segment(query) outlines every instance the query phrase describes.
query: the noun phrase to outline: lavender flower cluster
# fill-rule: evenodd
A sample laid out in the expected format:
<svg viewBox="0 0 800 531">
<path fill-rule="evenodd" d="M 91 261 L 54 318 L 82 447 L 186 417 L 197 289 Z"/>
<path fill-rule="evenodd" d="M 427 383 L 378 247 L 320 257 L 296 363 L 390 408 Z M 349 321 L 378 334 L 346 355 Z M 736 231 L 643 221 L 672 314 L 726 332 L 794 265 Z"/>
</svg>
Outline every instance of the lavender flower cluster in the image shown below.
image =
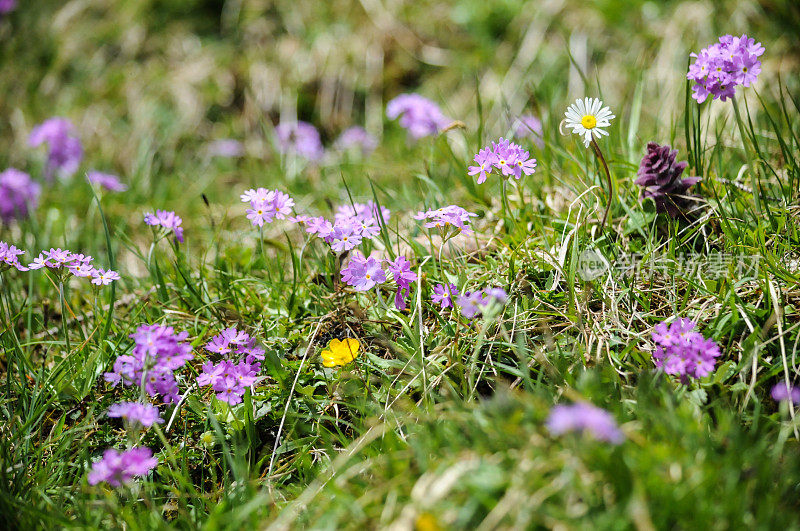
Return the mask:
<svg viewBox="0 0 800 531">
<path fill-rule="evenodd" d="M 418 94 L 412 93 L 399 95 L 387 103 L 386 114 L 391 121 L 400 118 L 399 124 L 407 130 L 410 139 L 417 140 L 423 137 L 435 135 L 449 125 L 451 120 L 445 116 L 437 105 L 430 100 Z"/>
<path fill-rule="evenodd" d="M 695 331 L 696 323 L 686 318 L 679 318 L 669 325 L 665 321 L 655 327 L 652 337 L 657 346 L 653 356 L 655 364 L 658 368 L 663 368 L 665 373 L 680 376 L 682 381 L 686 382 L 690 378 L 701 378 L 709 375 L 713 371 L 717 358 L 722 354 L 716 342 Z"/>
<path fill-rule="evenodd" d="M 156 214 L 150 213 L 146 213 L 144 216 L 144 223 L 151 226 L 160 226 L 167 232 L 173 232 L 176 241 L 183 243 L 184 241 L 184 230 L 182 226 L 182 218 L 180 217 L 173 211 L 156 210 Z"/>
<path fill-rule="evenodd" d="M 315 127 L 311 124 L 303 121 L 285 122 L 281 123 L 275 127 L 275 133 L 277 138 L 279 151 L 285 154 L 294 154 L 310 161 L 319 161 L 324 155 L 324 150 L 319 133 Z"/>
<path fill-rule="evenodd" d="M 0 0 L 0 16 L 5 15 L 11 12 L 16 9 L 17 5 L 17 0 Z"/>
<path fill-rule="evenodd" d="M 164 422 L 160 416 L 158 408 L 154 405 L 135 402 L 122 402 L 111 405 L 107 413 L 108 417 L 113 418 L 122 418 L 125 423 L 129 426 L 138 424 L 144 427 L 149 427 L 155 424 Z"/>
<path fill-rule="evenodd" d="M 458 296 L 456 303 L 461 309 L 461 314 L 470 319 L 486 312 L 491 306 L 500 306 L 504 305 L 508 297 L 506 292 L 502 288 L 496 287 L 470 292 L 466 292 Z"/>
<path fill-rule="evenodd" d="M 546 426 L 550 433 L 557 436 L 570 432 L 585 433 L 597 440 L 608 442 L 614 444 L 619 444 L 624 441 L 624 436 L 617 426 L 616 422 L 610 413 L 591 404 L 585 403 L 577 403 L 570 405 L 557 405 L 553 407 L 546 422 Z"/>
<path fill-rule="evenodd" d="M 278 151 L 283 154 L 295 155 L 310 162 L 318 162 L 326 156 L 319 132 L 312 124 L 303 121 L 279 123 L 275 128 Z M 342 152 L 351 152 L 355 150 L 359 151 L 362 156 L 368 156 L 377 146 L 377 139 L 360 126 L 352 126 L 342 132 L 333 145 L 335 150 Z"/>
<path fill-rule="evenodd" d="M 79 168 L 83 155 L 83 150 L 81 142 L 74 134 L 74 127 L 67 119 L 56 117 L 47 120 L 33 129 L 29 137 L 29 146 L 36 147 L 46 143 L 48 148 L 46 176 L 49 181 L 57 172 L 62 179 L 72 176 Z"/>
<path fill-rule="evenodd" d="M 14 268 L 20 271 L 28 271 L 28 268 L 20 263 L 18 257 L 24 254 L 25 252 L 15 247 L 14 245 L 10 245 L 3 241 L 0 241 L 0 272 L 12 268 Z"/>
<path fill-rule="evenodd" d="M 101 482 L 105 482 L 114 487 L 118 487 L 128 482 L 135 476 L 143 476 L 149 473 L 158 463 L 157 458 L 153 457 L 152 451 L 146 447 L 137 447 L 121 452 L 112 448 L 105 451 L 102 459 L 94 463 L 92 468 L 87 477 L 89 485 L 95 485 Z"/>
<path fill-rule="evenodd" d="M 691 56 L 695 58 L 695 62 L 690 66 L 687 79 L 694 81 L 692 97 L 699 103 L 704 102 L 710 95 L 714 99 L 725 101 L 735 95 L 735 89 L 739 84 L 747 88 L 756 81 L 761 70 L 761 62 L 757 59 L 766 51 L 760 43 L 744 35 L 737 37 L 730 35 L 726 35 L 719 38 L 719 42 L 706 47 L 698 54 L 692 53 Z"/>
<path fill-rule="evenodd" d="M 97 285 L 107 285 L 112 282 L 120 279 L 119 274 L 112 270 L 105 270 L 101 268 L 96 268 L 92 265 L 93 257 L 57 248 L 52 248 L 48 251 L 43 251 L 27 267 L 31 270 L 46 268 L 56 271 L 62 272 L 66 272 L 74 276 L 84 278 L 91 278 L 91 283 Z"/>
<path fill-rule="evenodd" d="M 387 222 L 391 214 L 387 208 L 380 206 L 380 213 L 375 202 L 369 201 L 364 204 L 358 203 L 340 206 L 337 211 L 332 222 L 323 217 L 297 216 L 289 220 L 306 226 L 306 232 L 313 234 L 327 242 L 333 251 L 340 253 L 353 249 L 361 244 L 364 239 L 375 239 L 381 231 L 381 224 Z"/>
<path fill-rule="evenodd" d="M 405 298 L 410 291 L 411 283 L 417 280 L 417 274 L 411 270 L 411 264 L 405 256 L 399 256 L 393 261 L 378 259 L 372 256 L 366 257 L 356 250 L 352 255 L 348 264 L 341 272 L 342 280 L 357 291 L 366 291 L 387 281 L 387 272 L 391 273 L 393 280 L 397 287 L 395 298 L 396 309 L 403 310 L 407 307 Z"/>
<path fill-rule="evenodd" d="M 105 380 L 113 385 L 121 383 L 125 386 L 142 386 L 149 395 L 155 397 L 161 396 L 165 403 L 177 403 L 181 397 L 178 393 L 178 386 L 174 372 L 193 358 L 191 345 L 185 342 L 188 336 L 187 332 L 176 333 L 172 326 L 155 325 L 142 325 L 130 336 L 135 342 L 131 355 L 120 355 L 115 361 L 113 370 L 104 374 Z"/>
<path fill-rule="evenodd" d="M 106 285 L 120 278 L 119 274 L 112 270 L 106 270 L 92 266 L 93 257 L 57 248 L 52 248 L 48 251 L 43 251 L 29 264 L 25 266 L 20 263 L 19 258 L 25 252 L 0 240 L 0 271 L 11 268 L 21 271 L 35 270 L 45 268 L 55 271 L 63 275 L 71 275 L 83 278 L 91 278 L 91 282 L 97 286 Z"/>
<path fill-rule="evenodd" d="M 204 348 L 210 352 L 221 354 L 225 357 L 216 364 L 210 361 L 203 364 L 201 373 L 197 378 L 198 386 L 211 386 L 218 399 L 231 405 L 235 405 L 241 402 L 247 388 L 253 386 L 257 381 L 261 366 L 259 361 L 264 359 L 264 350 L 256 345 L 256 340 L 246 333 L 235 328 L 227 328 L 213 338 Z M 237 363 L 231 358 L 244 356 L 244 359 Z"/>
<path fill-rule="evenodd" d="M 471 319 L 483 313 L 491 307 L 505 304 L 508 297 L 506 291 L 499 287 L 488 288 L 472 292 L 468 291 L 463 294 L 460 293 L 456 285 L 452 284 L 448 286 L 441 284 L 437 284 L 434 288 L 431 298 L 433 303 L 440 305 L 442 309 L 459 307 L 463 316 Z"/>
<path fill-rule="evenodd" d="M 468 166 L 468 175 L 473 176 L 478 174 L 477 183 L 481 184 L 486 181 L 488 175 L 496 169 L 503 178 L 512 176 L 516 179 L 520 179 L 524 175 L 530 175 L 535 172 L 537 164 L 536 159 L 530 157 L 530 153 L 517 144 L 501 137 L 498 141 L 482 149 L 475 155 L 474 160 L 477 166 Z"/>
<path fill-rule="evenodd" d="M 439 228 L 445 230 L 453 229 L 468 234 L 473 232 L 469 222 L 471 217 L 477 217 L 477 214 L 469 212 L 460 206 L 454 205 L 451 205 L 441 208 L 418 212 L 413 219 L 426 221 L 425 228 Z"/>
<path fill-rule="evenodd" d="M 13 168 L 9 168 L 0 174 L 0 221 L 8 223 L 15 219 L 22 219 L 27 218 L 30 212 L 37 207 L 41 190 L 41 186 L 31 179 L 30 175 L 20 170 Z"/>
<path fill-rule="evenodd" d="M 243 202 L 250 204 L 250 208 L 246 211 L 247 217 L 251 222 L 253 226 L 262 227 L 265 223 L 270 224 L 276 219 L 284 219 L 291 214 L 295 202 L 289 195 L 277 190 L 268 190 L 264 188 L 246 190 L 240 197 Z"/>
</svg>

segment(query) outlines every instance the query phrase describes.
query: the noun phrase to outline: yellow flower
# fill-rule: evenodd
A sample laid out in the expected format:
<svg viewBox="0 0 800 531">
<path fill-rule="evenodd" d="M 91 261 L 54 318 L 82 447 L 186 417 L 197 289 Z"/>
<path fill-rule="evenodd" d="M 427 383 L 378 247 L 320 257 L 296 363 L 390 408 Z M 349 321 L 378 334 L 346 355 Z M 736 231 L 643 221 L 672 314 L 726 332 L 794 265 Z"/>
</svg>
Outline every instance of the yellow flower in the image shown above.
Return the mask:
<svg viewBox="0 0 800 531">
<path fill-rule="evenodd" d="M 322 351 L 321 355 L 324 367 L 331 367 L 342 366 L 354 360 L 357 356 L 360 348 L 360 344 L 358 340 L 353 338 L 347 338 L 343 341 L 334 338 L 329 344 L 328 348 Z"/>
</svg>

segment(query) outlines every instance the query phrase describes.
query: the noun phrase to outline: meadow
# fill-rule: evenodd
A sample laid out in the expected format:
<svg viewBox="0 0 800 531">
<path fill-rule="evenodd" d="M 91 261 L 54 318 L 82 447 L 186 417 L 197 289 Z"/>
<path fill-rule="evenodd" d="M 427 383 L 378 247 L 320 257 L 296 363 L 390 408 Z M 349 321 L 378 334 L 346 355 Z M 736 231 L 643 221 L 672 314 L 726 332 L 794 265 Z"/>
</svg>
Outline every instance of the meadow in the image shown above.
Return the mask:
<svg viewBox="0 0 800 531">
<path fill-rule="evenodd" d="M 704 1 L 444 0 L 0 0 L 0 475 L 0 526 L 7 529 L 641 529 L 800 529 L 800 231 L 800 8 L 794 0 Z"/>
</svg>

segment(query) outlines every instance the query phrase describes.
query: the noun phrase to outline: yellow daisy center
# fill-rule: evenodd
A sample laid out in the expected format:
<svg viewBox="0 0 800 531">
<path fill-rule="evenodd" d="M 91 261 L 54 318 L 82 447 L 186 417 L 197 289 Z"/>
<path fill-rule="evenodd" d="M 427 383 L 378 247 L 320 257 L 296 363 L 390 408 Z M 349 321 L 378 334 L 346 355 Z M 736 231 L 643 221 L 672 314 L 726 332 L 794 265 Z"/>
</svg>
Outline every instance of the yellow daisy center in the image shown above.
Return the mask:
<svg viewBox="0 0 800 531">
<path fill-rule="evenodd" d="M 596 127 L 597 123 L 595 116 L 588 114 L 581 117 L 581 124 L 584 128 L 588 129 L 592 129 Z"/>
</svg>

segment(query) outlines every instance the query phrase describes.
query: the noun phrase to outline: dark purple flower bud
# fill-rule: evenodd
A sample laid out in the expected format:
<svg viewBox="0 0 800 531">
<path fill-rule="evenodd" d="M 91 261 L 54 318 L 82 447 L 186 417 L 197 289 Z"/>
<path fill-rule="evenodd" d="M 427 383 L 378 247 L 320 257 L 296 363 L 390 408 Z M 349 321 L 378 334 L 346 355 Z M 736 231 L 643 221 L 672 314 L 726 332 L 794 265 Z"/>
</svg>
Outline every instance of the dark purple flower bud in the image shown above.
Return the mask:
<svg viewBox="0 0 800 531">
<path fill-rule="evenodd" d="M 688 164 L 684 161 L 676 162 L 677 150 L 673 150 L 669 145 L 660 145 L 651 141 L 647 146 L 647 153 L 641 162 L 635 183 L 642 187 L 641 199 L 650 197 L 655 201 L 658 212 L 667 212 L 673 217 L 684 216 L 690 211 L 693 203 L 692 197 L 687 195 L 688 188 L 700 181 L 700 177 L 690 177 L 682 178 L 681 176 Z"/>
</svg>

